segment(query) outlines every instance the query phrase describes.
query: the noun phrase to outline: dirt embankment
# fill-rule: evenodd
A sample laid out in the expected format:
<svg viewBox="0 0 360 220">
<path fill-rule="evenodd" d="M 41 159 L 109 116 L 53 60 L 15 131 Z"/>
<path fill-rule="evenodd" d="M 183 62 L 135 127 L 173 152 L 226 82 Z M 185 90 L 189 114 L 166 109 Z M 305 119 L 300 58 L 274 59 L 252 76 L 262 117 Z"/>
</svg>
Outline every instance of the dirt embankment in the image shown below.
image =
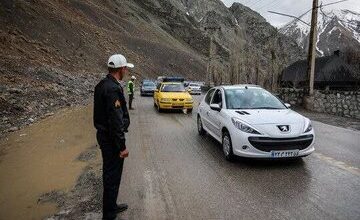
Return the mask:
<svg viewBox="0 0 360 220">
<path fill-rule="evenodd" d="M 26 125 L 32 124 L 40 119 L 53 115 L 55 111 L 65 107 L 87 104 L 92 96 L 96 82 L 100 79 L 101 74 L 91 74 L 85 75 L 73 74 L 59 69 L 43 67 L 33 68 L 29 67 L 25 69 L 12 65 L 6 64 L 6 66 L 0 66 L 0 81 L 2 82 L 0 85 L 0 136 L 8 131 L 15 131 Z"/>
</svg>

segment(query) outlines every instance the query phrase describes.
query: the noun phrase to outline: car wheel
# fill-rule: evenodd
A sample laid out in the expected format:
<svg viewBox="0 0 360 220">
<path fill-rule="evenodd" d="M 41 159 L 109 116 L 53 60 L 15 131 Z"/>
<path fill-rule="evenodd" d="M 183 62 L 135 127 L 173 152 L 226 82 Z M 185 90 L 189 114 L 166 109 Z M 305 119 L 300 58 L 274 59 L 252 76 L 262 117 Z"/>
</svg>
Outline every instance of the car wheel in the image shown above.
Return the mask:
<svg viewBox="0 0 360 220">
<path fill-rule="evenodd" d="M 202 121 L 200 116 L 198 116 L 197 119 L 197 126 L 199 135 L 203 136 L 204 134 L 205 136 L 206 132 L 203 127 L 202 125 Z"/>
<path fill-rule="evenodd" d="M 192 113 L 192 109 L 193 111 L 192 107 L 191 109 L 187 109 L 187 113 Z"/>
<path fill-rule="evenodd" d="M 231 138 L 229 132 L 225 131 L 223 134 L 222 142 L 223 152 L 226 160 L 231 161 L 233 161 L 234 157 L 234 156 L 232 148 L 232 143 Z"/>
</svg>

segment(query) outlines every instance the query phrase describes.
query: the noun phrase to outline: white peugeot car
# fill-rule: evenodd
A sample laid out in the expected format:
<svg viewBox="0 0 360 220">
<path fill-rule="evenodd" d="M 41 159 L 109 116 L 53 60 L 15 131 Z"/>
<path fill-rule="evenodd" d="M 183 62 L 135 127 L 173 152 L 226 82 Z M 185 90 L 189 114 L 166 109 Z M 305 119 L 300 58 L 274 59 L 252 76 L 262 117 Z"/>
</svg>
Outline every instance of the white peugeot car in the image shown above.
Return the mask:
<svg viewBox="0 0 360 220">
<path fill-rule="evenodd" d="M 235 155 L 243 157 L 258 158 L 290 158 L 307 156 L 315 150 L 313 146 L 315 135 L 311 123 L 309 119 L 289 109 L 290 105 L 285 104 L 269 92 L 262 88 L 254 85 L 235 85 L 231 86 L 221 86 L 210 89 L 198 107 L 197 123 L 199 135 L 209 134 L 222 144 L 223 152 L 227 160 L 233 159 Z"/>
<path fill-rule="evenodd" d="M 190 94 L 194 95 L 199 94 L 197 95 L 201 95 L 201 85 L 196 83 L 190 83 L 187 88 L 188 89 L 190 90 Z"/>
</svg>

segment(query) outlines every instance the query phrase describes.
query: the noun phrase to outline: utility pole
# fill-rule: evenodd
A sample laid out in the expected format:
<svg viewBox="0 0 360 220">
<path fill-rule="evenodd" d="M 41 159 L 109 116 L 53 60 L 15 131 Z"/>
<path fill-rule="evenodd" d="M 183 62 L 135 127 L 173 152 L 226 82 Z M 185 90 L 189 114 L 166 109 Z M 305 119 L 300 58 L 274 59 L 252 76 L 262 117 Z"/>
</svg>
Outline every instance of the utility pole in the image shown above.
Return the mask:
<svg viewBox="0 0 360 220">
<path fill-rule="evenodd" d="M 309 85 L 309 89 L 308 94 L 310 97 L 313 96 L 314 90 L 314 84 L 315 64 L 316 52 L 317 32 L 317 26 L 318 6 L 318 0 L 313 0 L 312 15 L 311 20 L 311 24 L 309 40 L 308 57 L 307 64 L 308 62 L 307 71 L 307 77 Z"/>
<path fill-rule="evenodd" d="M 213 45 L 214 35 L 216 32 L 222 28 L 214 26 L 210 26 L 208 27 L 204 27 L 205 31 L 209 31 L 210 38 L 209 51 L 207 67 L 206 83 L 205 83 L 210 89 L 212 78 L 212 66 L 213 52 L 214 50 Z"/>
</svg>

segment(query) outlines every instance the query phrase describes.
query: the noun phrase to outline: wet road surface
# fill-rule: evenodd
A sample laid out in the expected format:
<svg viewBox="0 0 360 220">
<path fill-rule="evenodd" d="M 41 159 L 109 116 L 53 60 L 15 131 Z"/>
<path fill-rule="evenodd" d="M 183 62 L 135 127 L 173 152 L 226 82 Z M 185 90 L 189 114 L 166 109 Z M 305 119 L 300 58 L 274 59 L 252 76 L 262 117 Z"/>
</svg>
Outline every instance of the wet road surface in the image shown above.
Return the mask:
<svg viewBox="0 0 360 220">
<path fill-rule="evenodd" d="M 197 134 L 196 123 L 196 108 L 192 114 L 187 115 L 180 112 L 172 113 L 158 113 L 153 106 L 152 97 L 143 97 L 137 96 L 135 100 L 135 110 L 131 111 L 131 121 L 130 132 L 127 136 L 127 145 L 131 155 L 126 159 L 118 202 L 128 202 L 129 210 L 119 215 L 118 219 L 360 219 L 360 132 L 328 125 L 318 122 L 313 124 L 317 133 L 316 152 L 308 157 L 294 161 L 264 161 L 240 159 L 232 163 L 226 161 L 223 156 L 220 144 L 209 136 L 202 137 Z M 196 99 L 201 100 L 199 95 Z"/>
</svg>

